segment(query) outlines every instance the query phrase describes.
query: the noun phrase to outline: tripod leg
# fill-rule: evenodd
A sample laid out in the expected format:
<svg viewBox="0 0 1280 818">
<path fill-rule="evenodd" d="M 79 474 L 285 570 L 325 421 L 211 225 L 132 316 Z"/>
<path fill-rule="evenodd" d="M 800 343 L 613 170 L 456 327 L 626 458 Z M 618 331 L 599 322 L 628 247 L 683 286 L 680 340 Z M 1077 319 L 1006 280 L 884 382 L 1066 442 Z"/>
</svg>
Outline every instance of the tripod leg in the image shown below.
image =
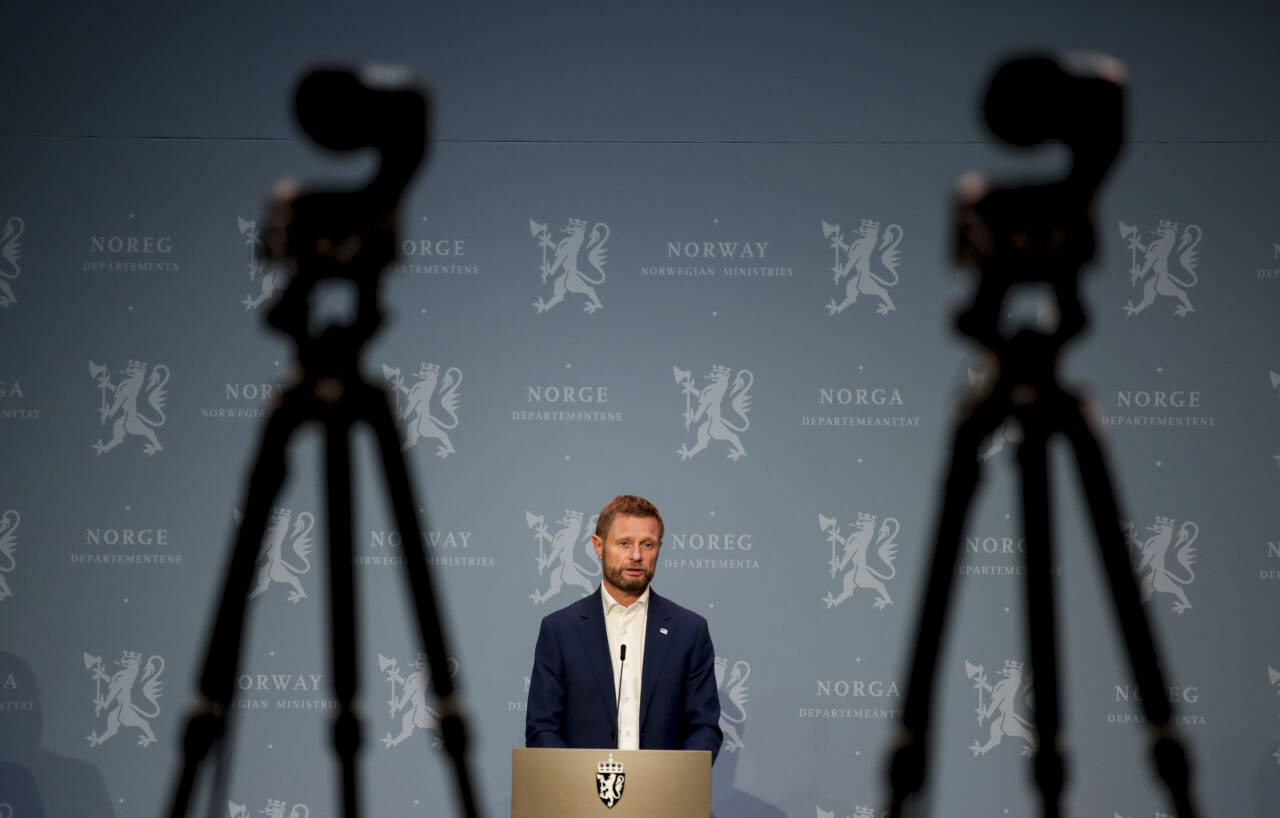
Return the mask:
<svg viewBox="0 0 1280 818">
<path fill-rule="evenodd" d="M 357 818 L 359 811 L 359 797 L 355 761 L 360 744 L 360 725 L 352 707 L 358 689 L 352 537 L 353 527 L 351 503 L 350 420 L 339 405 L 332 407 L 326 422 L 326 480 L 329 551 L 331 657 L 337 708 L 333 729 L 333 740 L 341 771 L 341 814 L 347 818 Z"/>
<path fill-rule="evenodd" d="M 1177 818 L 1192 818 L 1196 815 L 1190 792 L 1190 770 L 1185 751 L 1174 729 L 1172 711 L 1152 636 L 1128 558 L 1127 546 L 1120 527 L 1120 515 L 1101 447 L 1086 425 L 1082 411 L 1077 405 L 1074 412 L 1063 413 L 1068 420 L 1063 429 L 1073 446 L 1114 604 L 1135 678 L 1142 695 L 1142 706 L 1153 736 L 1153 750 L 1157 771 L 1170 791 Z"/>
<path fill-rule="evenodd" d="M 1041 792 L 1044 818 L 1058 818 L 1064 779 L 1064 762 L 1057 744 L 1060 725 L 1055 616 L 1053 597 L 1051 528 L 1046 431 L 1037 419 L 1027 418 L 1023 425 L 1027 436 L 1018 451 L 1023 493 L 1023 516 L 1027 547 L 1027 596 L 1030 651 L 1035 699 L 1034 716 L 1038 741 L 1035 751 L 1035 777 Z M 1017 720 L 1017 716 L 1011 713 L 1006 718 Z"/>
<path fill-rule="evenodd" d="M 235 691 L 235 680 L 240 654 L 247 596 L 272 505 L 287 474 L 285 455 L 290 436 L 306 414 L 305 397 L 300 391 L 290 390 L 268 420 L 259 448 L 259 455 L 252 470 L 241 523 L 224 580 L 222 593 L 206 650 L 206 656 L 199 684 L 199 696 L 188 715 L 183 739 L 183 766 L 170 799 L 170 818 L 181 818 L 187 814 L 200 763 L 224 733 L 228 710 Z"/>
<path fill-rule="evenodd" d="M 404 561 L 417 621 L 425 648 L 439 712 L 439 727 L 445 748 L 453 760 L 457 793 L 464 817 L 475 818 L 478 814 L 478 807 L 466 760 L 467 742 L 464 715 L 449 672 L 447 647 L 428 564 L 422 549 L 423 538 L 413 506 L 413 496 L 397 429 L 385 395 L 381 390 L 366 385 L 364 418 L 369 419 L 377 438 L 391 502 L 403 545 Z"/>
<path fill-rule="evenodd" d="M 1006 417 L 1004 402 L 980 403 L 957 429 L 945 487 L 944 503 L 938 523 L 926 593 L 917 628 L 917 636 L 909 677 L 899 741 L 890 762 L 891 818 L 900 818 L 909 798 L 923 787 L 926 764 L 926 737 L 929 724 L 933 681 L 948 600 L 962 539 L 965 521 L 980 475 L 977 453 L 982 442 Z"/>
</svg>

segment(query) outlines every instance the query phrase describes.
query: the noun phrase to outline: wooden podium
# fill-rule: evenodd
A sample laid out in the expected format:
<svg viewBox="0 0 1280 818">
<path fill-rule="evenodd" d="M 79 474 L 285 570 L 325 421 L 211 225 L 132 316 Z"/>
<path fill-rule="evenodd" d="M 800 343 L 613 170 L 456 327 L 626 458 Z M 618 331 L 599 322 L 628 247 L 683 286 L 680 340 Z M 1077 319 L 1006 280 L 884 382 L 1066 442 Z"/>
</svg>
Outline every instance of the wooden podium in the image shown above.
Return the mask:
<svg viewBox="0 0 1280 818">
<path fill-rule="evenodd" d="M 711 801 L 711 752 L 704 751 L 514 748 L 512 762 L 512 818 L 656 818 L 709 818 Z"/>
</svg>

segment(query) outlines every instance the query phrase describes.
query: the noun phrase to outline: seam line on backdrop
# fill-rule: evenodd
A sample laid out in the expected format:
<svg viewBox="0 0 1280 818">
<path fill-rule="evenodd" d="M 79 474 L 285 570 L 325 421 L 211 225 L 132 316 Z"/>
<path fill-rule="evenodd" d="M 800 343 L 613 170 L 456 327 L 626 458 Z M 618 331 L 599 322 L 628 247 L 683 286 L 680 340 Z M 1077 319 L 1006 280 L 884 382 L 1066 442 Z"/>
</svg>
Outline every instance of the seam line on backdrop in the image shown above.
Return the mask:
<svg viewBox="0 0 1280 818">
<path fill-rule="evenodd" d="M 653 139 L 581 139 L 565 138 L 523 139 L 499 138 L 445 138 L 434 140 L 436 144 L 550 144 L 655 145 L 681 144 L 734 145 L 793 145 L 802 146 L 825 145 L 993 145 L 1002 144 L 993 139 L 734 139 L 712 138 Z M 300 137 L 181 136 L 163 135 L 107 135 L 39 133 L 35 134 L 0 133 L 0 138 L 25 138 L 59 140 L 213 142 L 248 142 L 291 143 L 308 141 Z M 1269 145 L 1280 144 L 1280 139 L 1235 139 L 1205 138 L 1201 139 L 1148 139 L 1126 140 L 1123 145 Z"/>
</svg>

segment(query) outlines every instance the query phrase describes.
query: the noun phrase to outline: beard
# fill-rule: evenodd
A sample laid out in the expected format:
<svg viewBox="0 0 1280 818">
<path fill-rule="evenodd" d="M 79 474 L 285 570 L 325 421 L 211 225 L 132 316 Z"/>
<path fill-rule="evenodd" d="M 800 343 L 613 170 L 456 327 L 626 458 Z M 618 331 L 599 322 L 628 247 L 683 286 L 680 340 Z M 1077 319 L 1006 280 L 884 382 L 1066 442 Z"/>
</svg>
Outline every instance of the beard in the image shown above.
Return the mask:
<svg viewBox="0 0 1280 818">
<path fill-rule="evenodd" d="M 653 568 L 646 568 L 641 564 L 631 566 L 619 563 L 612 565 L 606 564 L 603 569 L 605 578 L 617 589 L 630 593 L 643 592 L 652 580 L 654 573 Z M 639 568 L 645 572 L 639 577 L 628 577 L 623 570 L 629 567 Z"/>
</svg>

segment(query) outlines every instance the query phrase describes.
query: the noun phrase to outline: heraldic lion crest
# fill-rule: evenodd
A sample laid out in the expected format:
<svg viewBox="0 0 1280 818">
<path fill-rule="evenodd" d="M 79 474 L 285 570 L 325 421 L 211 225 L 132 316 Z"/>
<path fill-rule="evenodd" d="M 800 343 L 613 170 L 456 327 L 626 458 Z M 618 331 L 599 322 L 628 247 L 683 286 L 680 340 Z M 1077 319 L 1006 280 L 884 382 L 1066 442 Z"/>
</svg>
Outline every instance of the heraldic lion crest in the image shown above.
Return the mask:
<svg viewBox="0 0 1280 818">
<path fill-rule="evenodd" d="M 835 607 L 850 597 L 858 587 L 869 589 L 878 595 L 873 604 L 877 610 L 893 604 L 884 582 L 892 579 L 896 574 L 894 563 L 898 546 L 896 538 L 901 526 L 896 518 L 887 517 L 876 532 L 876 515 L 859 513 L 854 530 L 846 536 L 841 536 L 837 520 L 819 514 L 819 523 L 832 545 L 832 557 L 829 564 L 832 578 L 845 568 L 841 594 L 834 596 L 829 592 L 823 599 L 828 609 Z M 875 554 L 880 563 L 887 567 L 887 574 L 877 570 L 869 562 L 873 535 L 877 546 Z M 844 545 L 842 555 L 837 558 L 835 550 L 837 543 Z"/>
<path fill-rule="evenodd" d="M 881 235 L 879 221 L 863 219 L 858 229 L 858 237 L 848 244 L 844 242 L 839 226 L 823 222 L 824 235 L 831 241 L 836 254 L 833 270 L 835 285 L 848 276 L 844 299 L 838 302 L 833 298 L 826 306 L 830 315 L 836 315 L 855 303 L 860 295 L 874 296 L 881 300 L 875 309 L 878 315 L 885 316 L 896 309 L 888 291 L 899 283 L 900 277 L 897 271 L 901 254 L 899 247 L 903 236 L 903 230 L 899 224 L 888 224 Z M 872 261 L 879 243 L 881 265 L 891 278 L 883 277 L 872 270 Z M 841 249 L 847 254 L 842 264 L 839 257 Z"/>
<path fill-rule="evenodd" d="M 550 299 L 538 298 L 533 305 L 538 313 L 543 313 L 563 301 L 567 293 L 579 294 L 588 298 L 583 310 L 592 313 L 603 307 L 594 288 L 605 281 L 606 246 L 610 233 L 608 224 L 596 222 L 587 238 L 585 220 L 572 218 L 562 230 L 566 235 L 557 242 L 553 242 L 546 225 L 530 221 L 531 232 L 543 251 L 543 260 L 540 266 L 541 280 L 544 284 L 549 278 L 553 278 L 553 293 Z M 579 268 L 579 261 L 585 243 L 586 262 L 596 271 L 598 277 L 590 277 Z M 554 258 L 549 261 L 547 257 L 547 249 L 554 249 Z"/>
<path fill-rule="evenodd" d="M 1120 223 L 1121 236 L 1129 241 L 1129 247 L 1134 253 L 1134 262 L 1129 272 L 1133 286 L 1146 277 L 1142 298 L 1136 305 L 1130 300 L 1124 307 L 1125 316 L 1133 316 L 1152 305 L 1158 295 L 1169 296 L 1180 302 L 1173 313 L 1180 318 L 1195 310 L 1185 292 L 1197 284 L 1198 245 L 1202 236 L 1200 228 L 1196 225 L 1187 225 L 1178 239 L 1178 223 L 1161 219 L 1155 232 L 1156 236 L 1149 245 L 1142 244 L 1136 227 Z M 1180 278 L 1169 270 L 1169 260 L 1177 240 L 1178 262 L 1189 278 Z M 1145 255 L 1141 267 L 1137 265 L 1136 254 L 1140 250 Z M 1149 272 L 1153 273 L 1150 278 L 1146 278 Z"/>
<path fill-rule="evenodd" d="M 145 747 L 157 741 L 148 721 L 159 715 L 160 709 L 158 701 L 162 687 L 161 678 L 166 664 L 161 657 L 154 655 L 148 659 L 144 669 L 141 664 L 141 653 L 125 650 L 117 663 L 121 668 L 110 676 L 106 675 L 101 658 L 84 654 L 85 664 L 98 686 L 94 701 L 95 716 L 107 712 L 107 727 L 101 734 L 93 730 L 87 738 L 90 746 L 98 746 L 117 734 L 122 726 L 135 728 L 140 731 L 139 746 Z M 145 710 L 133 701 L 135 688 L 140 685 L 142 695 L 151 705 Z M 107 693 L 103 695 L 100 684 L 107 681 Z"/>
<path fill-rule="evenodd" d="M 754 375 L 750 370 L 740 369 L 734 378 L 731 389 L 729 384 L 730 368 L 716 364 L 706 378 L 708 382 L 700 391 L 696 387 L 691 373 L 674 366 L 674 376 L 686 398 L 686 408 L 683 415 L 686 430 L 697 424 L 696 444 L 691 448 L 684 444 L 677 450 L 681 460 L 689 459 L 707 447 L 712 439 L 726 441 L 730 447 L 727 457 L 734 461 L 747 454 L 738 435 L 748 430 L 750 423 L 748 416 L 751 406 L 750 390 L 754 382 Z M 736 424 L 726 416 L 726 401 L 728 412 L 740 419 Z M 696 409 L 692 403 L 692 397 L 697 397 Z"/>
<path fill-rule="evenodd" d="M 1154 524 L 1146 529 L 1154 534 L 1144 541 L 1139 538 L 1136 527 L 1132 522 L 1126 522 L 1123 526 L 1127 542 L 1137 551 L 1136 572 L 1139 576 L 1141 597 L 1144 602 L 1149 601 L 1156 592 L 1171 594 L 1176 598 L 1171 610 L 1180 615 L 1192 607 L 1184 588 L 1194 582 L 1196 576 L 1193 567 L 1196 557 L 1195 543 L 1199 534 L 1198 524 L 1187 520 L 1178 528 L 1175 541 L 1173 518 L 1158 516 Z M 1176 558 L 1184 573 L 1180 576 L 1170 571 L 1167 565 L 1168 553 L 1172 546 Z"/>
<path fill-rule="evenodd" d="M 111 383 L 107 367 L 90 362 L 90 375 L 96 379 L 103 394 L 103 403 L 100 409 L 100 418 L 102 425 L 115 416 L 111 439 L 105 444 L 99 439 L 92 447 L 97 454 L 105 454 L 121 444 L 127 435 L 141 436 L 145 440 L 143 452 L 151 456 L 162 449 L 154 430 L 165 423 L 164 409 L 167 398 L 166 386 L 170 377 L 168 366 L 158 365 L 151 369 L 148 377 L 148 365 L 142 361 L 130 360 L 119 385 Z M 146 414 L 139 406 L 139 400 L 144 397 L 149 407 Z M 113 395 L 109 408 L 106 400 L 108 391 Z"/>
<path fill-rule="evenodd" d="M 584 594 L 592 591 L 601 571 L 589 536 L 594 532 L 597 515 L 592 515 L 584 534 L 581 511 L 569 509 L 557 523 L 562 527 L 552 536 L 542 515 L 526 511 L 527 525 L 534 531 L 539 547 L 537 563 L 540 576 L 547 567 L 551 569 L 549 587 L 541 592 L 536 589 L 530 596 L 535 605 L 543 603 L 560 592 L 565 585 L 582 588 Z M 574 558 L 575 544 L 583 540 L 587 558 L 587 569 L 580 566 Z"/>
<path fill-rule="evenodd" d="M 308 597 L 298 577 L 309 573 L 311 566 L 309 555 L 312 549 L 311 533 L 314 527 L 314 515 L 308 512 L 301 512 L 294 521 L 291 510 L 277 507 L 272 510 L 262 542 L 263 550 L 254 587 L 248 594 L 248 599 L 253 599 L 266 592 L 272 583 L 282 583 L 291 587 L 288 596 L 290 602 L 296 603 Z M 293 565 L 285 556 L 285 543 L 290 540 L 290 551 L 302 561 L 302 565 Z M 235 514 L 237 525 L 243 522 L 243 514 L 237 510 Z"/>
</svg>

